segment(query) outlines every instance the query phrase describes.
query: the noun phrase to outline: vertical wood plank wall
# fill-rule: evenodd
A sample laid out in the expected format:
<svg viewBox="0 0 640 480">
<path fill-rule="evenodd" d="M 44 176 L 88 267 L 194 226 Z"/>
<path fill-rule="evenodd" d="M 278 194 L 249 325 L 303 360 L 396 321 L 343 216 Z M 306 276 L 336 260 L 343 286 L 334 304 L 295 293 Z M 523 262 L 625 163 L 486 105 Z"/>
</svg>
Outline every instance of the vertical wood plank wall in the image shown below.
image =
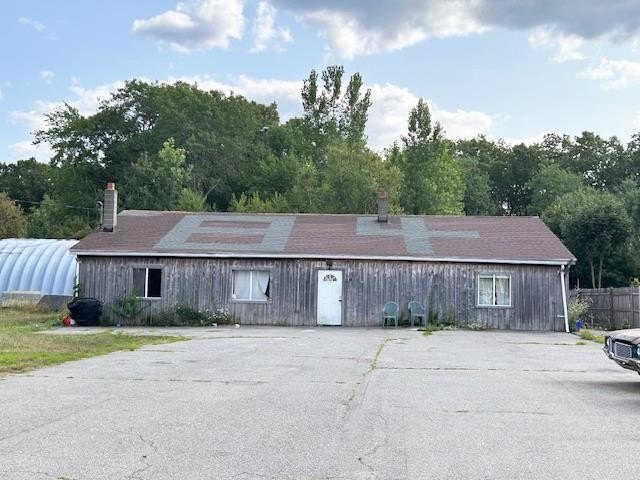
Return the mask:
<svg viewBox="0 0 640 480">
<path fill-rule="evenodd" d="M 228 308 L 241 324 L 268 325 L 316 326 L 317 271 L 323 269 L 341 270 L 343 274 L 343 326 L 381 326 L 381 310 L 386 301 L 396 301 L 404 310 L 409 301 L 416 299 L 441 318 L 447 317 L 461 323 L 477 323 L 496 329 L 564 331 L 559 267 L 549 266 L 381 261 L 333 261 L 330 269 L 324 261 L 273 259 L 235 259 L 120 257 L 94 257 L 80 256 L 79 279 L 86 296 L 95 297 L 108 304 L 132 291 L 132 267 L 162 267 L 162 295 L 161 299 L 143 300 L 151 306 L 144 311 L 150 315 L 169 308 L 177 303 L 184 303 L 199 309 Z M 231 299 L 232 273 L 234 269 L 268 269 L 271 273 L 271 300 L 266 303 L 235 302 Z M 477 284 L 478 274 L 505 274 L 511 276 L 512 307 L 477 307 Z"/>
</svg>

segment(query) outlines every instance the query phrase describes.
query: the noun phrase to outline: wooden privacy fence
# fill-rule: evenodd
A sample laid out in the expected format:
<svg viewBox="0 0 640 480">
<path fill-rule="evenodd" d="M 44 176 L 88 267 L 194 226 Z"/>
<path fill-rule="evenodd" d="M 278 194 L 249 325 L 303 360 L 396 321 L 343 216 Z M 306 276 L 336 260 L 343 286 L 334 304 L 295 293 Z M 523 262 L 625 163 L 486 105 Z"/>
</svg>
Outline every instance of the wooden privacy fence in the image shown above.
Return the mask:
<svg viewBox="0 0 640 480">
<path fill-rule="evenodd" d="M 627 287 L 623 288 L 583 289 L 571 290 L 570 295 L 571 300 L 577 297 L 589 299 L 590 303 L 589 309 L 582 319 L 588 327 L 596 327 L 610 330 L 623 328 L 640 327 L 640 287 Z"/>
</svg>

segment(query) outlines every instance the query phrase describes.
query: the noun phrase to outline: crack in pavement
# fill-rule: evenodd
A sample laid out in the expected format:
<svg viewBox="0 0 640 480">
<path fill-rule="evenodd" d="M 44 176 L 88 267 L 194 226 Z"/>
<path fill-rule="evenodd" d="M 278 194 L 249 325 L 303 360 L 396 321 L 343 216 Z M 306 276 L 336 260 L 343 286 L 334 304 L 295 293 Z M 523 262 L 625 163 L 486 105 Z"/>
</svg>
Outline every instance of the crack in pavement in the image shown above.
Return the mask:
<svg viewBox="0 0 640 480">
<path fill-rule="evenodd" d="M 377 363 L 384 349 L 390 342 L 400 340 L 402 338 L 394 337 L 387 337 L 379 344 L 375 354 L 369 365 L 368 370 L 362 373 L 358 382 L 357 380 L 353 387 L 349 396 L 346 400 L 341 401 L 341 405 L 344 407 L 344 411 L 341 417 L 342 424 L 346 423 L 353 410 L 353 405 L 355 400 L 358 395 L 358 390 L 362 389 L 360 401 L 359 403 L 363 403 L 367 393 L 371 377 L 372 372 L 378 368 Z M 357 361 L 359 363 L 362 356 L 361 354 Z"/>
<path fill-rule="evenodd" d="M 383 421 L 384 425 L 384 429 L 385 435 L 383 441 L 377 443 L 370 449 L 364 453 L 357 457 L 358 462 L 366 468 L 374 478 L 377 478 L 374 467 L 365 461 L 365 459 L 369 460 L 368 459 L 376 454 L 380 449 L 384 447 L 388 447 L 389 443 L 388 424 L 387 419 L 380 414 L 376 415 Z"/>
<path fill-rule="evenodd" d="M 159 454 L 159 448 L 153 441 L 146 438 L 139 432 L 130 431 L 124 431 L 111 427 L 110 430 L 121 435 L 137 438 L 140 442 L 148 447 L 152 450 L 151 454 Z M 141 454 L 139 461 L 143 466 L 130 473 L 126 478 L 129 480 L 133 480 L 135 479 L 140 480 L 142 474 L 154 465 L 148 460 L 149 454 Z"/>
</svg>

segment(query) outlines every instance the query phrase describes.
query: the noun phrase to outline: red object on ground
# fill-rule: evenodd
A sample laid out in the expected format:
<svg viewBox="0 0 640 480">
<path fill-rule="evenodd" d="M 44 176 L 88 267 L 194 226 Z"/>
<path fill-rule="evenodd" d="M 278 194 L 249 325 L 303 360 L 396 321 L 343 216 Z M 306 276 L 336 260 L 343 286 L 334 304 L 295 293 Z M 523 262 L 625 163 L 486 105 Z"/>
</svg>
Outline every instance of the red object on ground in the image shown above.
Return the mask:
<svg viewBox="0 0 640 480">
<path fill-rule="evenodd" d="M 70 316 L 67 316 L 63 319 L 62 324 L 63 322 L 63 326 L 71 326 L 72 324 L 72 320 Z"/>
</svg>

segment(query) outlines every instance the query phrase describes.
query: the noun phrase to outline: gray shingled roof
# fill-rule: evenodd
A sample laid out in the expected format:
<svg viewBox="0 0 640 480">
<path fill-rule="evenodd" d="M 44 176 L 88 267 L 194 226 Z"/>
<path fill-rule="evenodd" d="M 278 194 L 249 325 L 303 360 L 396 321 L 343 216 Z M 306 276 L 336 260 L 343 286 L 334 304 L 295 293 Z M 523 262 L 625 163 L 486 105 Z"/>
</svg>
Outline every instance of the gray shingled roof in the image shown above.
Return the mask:
<svg viewBox="0 0 640 480">
<path fill-rule="evenodd" d="M 538 217 L 396 216 L 389 216 L 389 223 L 379 223 L 376 215 L 264 214 L 202 213 L 139 211 L 125 211 L 120 214 L 115 233 L 93 232 L 72 249 L 78 255 L 193 256 L 299 258 L 352 258 L 519 263 L 546 264 L 563 264 L 575 262 L 575 258 Z"/>
</svg>

